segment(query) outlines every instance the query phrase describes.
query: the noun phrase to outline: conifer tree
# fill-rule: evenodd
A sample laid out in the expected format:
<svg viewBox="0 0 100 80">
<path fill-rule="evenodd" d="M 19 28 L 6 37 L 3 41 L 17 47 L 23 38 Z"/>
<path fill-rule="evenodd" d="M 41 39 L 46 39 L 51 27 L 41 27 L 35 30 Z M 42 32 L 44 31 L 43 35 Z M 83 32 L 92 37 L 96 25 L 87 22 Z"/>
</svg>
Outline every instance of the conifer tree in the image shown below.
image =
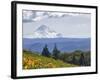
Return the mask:
<svg viewBox="0 0 100 80">
<path fill-rule="evenodd" d="M 79 63 L 81 66 L 85 65 L 85 60 L 84 55 L 85 54 L 81 53 L 79 61 Z"/>
<path fill-rule="evenodd" d="M 48 57 L 50 57 L 51 54 L 50 53 L 47 46 L 47 43 L 43 49 L 42 54 L 42 55 Z"/>
<path fill-rule="evenodd" d="M 60 52 L 57 48 L 56 43 L 53 50 L 53 57 L 54 59 L 58 59 L 59 58 L 59 54 Z"/>
</svg>

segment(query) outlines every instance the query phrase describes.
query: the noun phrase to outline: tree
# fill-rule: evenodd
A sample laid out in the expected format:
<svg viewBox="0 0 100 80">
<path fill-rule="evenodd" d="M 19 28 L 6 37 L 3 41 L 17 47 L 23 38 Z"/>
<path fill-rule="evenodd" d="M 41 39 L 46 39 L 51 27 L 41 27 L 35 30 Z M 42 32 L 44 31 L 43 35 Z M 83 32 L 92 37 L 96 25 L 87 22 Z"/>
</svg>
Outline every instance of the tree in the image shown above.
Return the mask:
<svg viewBox="0 0 100 80">
<path fill-rule="evenodd" d="M 74 54 L 73 54 L 71 63 L 76 64 L 76 58 Z"/>
<path fill-rule="evenodd" d="M 58 59 L 59 58 L 59 54 L 60 52 L 57 48 L 56 43 L 53 50 L 53 57 L 54 59 Z"/>
<path fill-rule="evenodd" d="M 46 44 L 42 51 L 42 55 L 48 57 L 52 56 L 51 55 L 47 47 L 47 44 Z"/>
<path fill-rule="evenodd" d="M 85 65 L 85 61 L 84 54 L 82 52 L 80 56 L 79 63 L 82 67 L 83 66 Z"/>
</svg>

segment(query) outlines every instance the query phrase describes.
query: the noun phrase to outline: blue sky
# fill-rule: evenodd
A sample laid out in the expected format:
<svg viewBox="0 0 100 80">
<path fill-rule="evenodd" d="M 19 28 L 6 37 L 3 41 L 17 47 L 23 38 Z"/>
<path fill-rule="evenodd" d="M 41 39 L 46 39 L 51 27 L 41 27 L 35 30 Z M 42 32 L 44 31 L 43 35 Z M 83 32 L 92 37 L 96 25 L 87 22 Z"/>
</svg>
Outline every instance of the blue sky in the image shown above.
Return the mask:
<svg viewBox="0 0 100 80">
<path fill-rule="evenodd" d="M 86 38 L 91 37 L 91 14 L 87 13 L 79 13 L 75 12 L 77 13 L 67 12 L 56 12 L 48 11 L 50 12 L 46 11 L 37 11 L 27 10 L 23 10 L 23 36 L 29 35 L 33 35 L 34 31 L 39 27 L 42 25 L 46 25 L 47 26 L 51 29 L 57 32 L 62 34 L 64 37 L 77 38 Z"/>
</svg>

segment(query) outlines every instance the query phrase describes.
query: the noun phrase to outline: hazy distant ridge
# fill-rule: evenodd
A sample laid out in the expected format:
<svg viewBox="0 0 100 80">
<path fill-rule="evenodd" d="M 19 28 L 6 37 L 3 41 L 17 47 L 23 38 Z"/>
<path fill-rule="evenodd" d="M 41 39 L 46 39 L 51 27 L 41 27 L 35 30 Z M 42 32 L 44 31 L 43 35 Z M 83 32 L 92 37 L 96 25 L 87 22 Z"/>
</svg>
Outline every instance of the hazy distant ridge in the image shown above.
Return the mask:
<svg viewBox="0 0 100 80">
<path fill-rule="evenodd" d="M 90 45 L 91 47 L 90 42 L 91 44 L 90 38 L 44 38 L 38 39 L 40 38 L 33 39 L 23 38 L 23 48 L 29 50 L 39 52 L 43 51 L 42 50 L 46 43 L 48 45 L 49 51 L 53 51 L 51 50 L 53 49 L 55 42 L 59 50 L 61 50 L 63 52 L 69 51 L 80 50 L 86 51 L 90 50 Z"/>
</svg>

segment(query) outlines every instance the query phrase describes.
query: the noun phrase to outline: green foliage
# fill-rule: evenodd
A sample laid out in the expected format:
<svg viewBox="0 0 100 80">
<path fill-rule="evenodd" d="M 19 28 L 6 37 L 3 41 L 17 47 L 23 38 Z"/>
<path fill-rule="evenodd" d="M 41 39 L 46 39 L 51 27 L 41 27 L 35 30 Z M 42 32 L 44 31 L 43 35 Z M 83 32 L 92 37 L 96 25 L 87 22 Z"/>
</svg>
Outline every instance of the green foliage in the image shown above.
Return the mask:
<svg viewBox="0 0 100 80">
<path fill-rule="evenodd" d="M 56 44 L 55 44 L 52 54 L 53 58 L 55 59 L 59 59 L 59 54 L 60 52 L 57 48 Z"/>
<path fill-rule="evenodd" d="M 85 66 L 91 66 L 91 55 L 89 50 L 88 53 L 87 51 L 84 55 L 85 59 Z"/>
<path fill-rule="evenodd" d="M 85 65 L 85 61 L 84 54 L 82 52 L 80 55 L 79 63 L 82 67 L 83 66 Z"/>
<path fill-rule="evenodd" d="M 43 56 L 34 52 L 27 51 L 23 51 L 23 69 L 35 69 L 48 68 L 55 68 L 68 67 L 75 67 L 78 66 L 73 64 L 67 63 L 66 63 L 60 60 L 56 60 L 50 57 L 51 58 Z"/>
<path fill-rule="evenodd" d="M 48 57 L 52 56 L 51 55 L 47 47 L 47 45 L 45 45 L 44 49 L 43 47 L 42 55 Z"/>
<path fill-rule="evenodd" d="M 73 54 L 71 63 L 76 64 L 77 63 L 76 60 L 77 62 L 75 55 L 74 56 Z"/>
<path fill-rule="evenodd" d="M 91 58 L 90 51 L 85 52 L 77 50 L 77 51 L 72 52 L 68 53 L 67 52 L 63 53 L 60 54 L 60 58 L 59 59 L 64 61 L 65 62 L 72 63 L 70 64 L 75 64 L 81 66 L 90 66 L 91 64 Z"/>
<path fill-rule="evenodd" d="M 91 64 L 91 53 L 90 51 L 86 51 L 84 52 L 80 50 L 78 50 L 71 52 L 65 52 L 63 53 L 57 49 L 57 45 L 55 44 L 54 48 L 51 54 L 49 51 L 47 45 L 45 45 L 43 49 L 41 54 L 40 54 L 36 52 L 34 52 L 23 50 L 23 68 L 26 69 L 41 68 L 52 68 L 67 67 L 82 66 L 90 66 Z"/>
</svg>

